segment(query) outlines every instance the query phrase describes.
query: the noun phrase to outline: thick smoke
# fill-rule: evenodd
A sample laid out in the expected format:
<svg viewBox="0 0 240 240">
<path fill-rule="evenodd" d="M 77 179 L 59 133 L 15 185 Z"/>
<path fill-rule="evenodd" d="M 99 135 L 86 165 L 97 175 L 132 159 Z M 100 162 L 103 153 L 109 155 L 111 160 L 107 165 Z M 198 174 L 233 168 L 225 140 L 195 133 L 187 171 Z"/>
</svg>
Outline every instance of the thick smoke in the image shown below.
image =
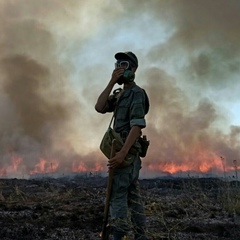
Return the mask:
<svg viewBox="0 0 240 240">
<path fill-rule="evenodd" d="M 151 143 L 148 158 L 143 162 L 148 166 L 152 166 L 156 169 L 170 172 L 191 170 L 201 172 L 208 172 L 211 170 L 223 171 L 221 159 L 221 156 L 228 160 L 225 164 L 229 167 L 232 167 L 232 160 L 239 156 L 239 126 L 232 126 L 229 133 L 225 133 L 218 126 L 219 119 L 225 121 L 217 105 L 210 100 L 212 99 L 204 98 L 199 101 L 196 106 L 191 101 L 177 85 L 175 79 L 167 75 L 164 71 L 155 68 L 148 71 L 146 78 L 149 80 L 149 84 L 146 88 L 151 98 L 151 110 L 148 117 L 149 126 L 147 130 Z"/>
<path fill-rule="evenodd" d="M 30 3 L 29 5 L 29 1 L 12 1 L 8 3 L 1 1 L 1 23 L 0 27 L 1 31 L 0 47 L 1 51 L 0 68 L 1 77 L 0 81 L 1 87 L 1 124 L 0 128 L 1 136 L 0 146 L 1 152 L 1 162 L 2 166 L 10 165 L 14 154 L 21 156 L 24 165 L 32 170 L 40 158 L 53 158 L 58 157 L 60 162 L 64 151 L 70 151 L 72 156 L 76 155 L 73 146 L 66 138 L 68 127 L 67 127 L 74 117 L 74 113 L 78 112 L 76 108 L 81 108 L 81 104 L 74 95 L 75 93 L 69 89 L 69 79 L 68 74 L 70 66 L 61 65 L 57 56 L 57 43 L 53 34 L 49 26 L 43 23 L 44 14 L 48 11 L 46 6 L 38 8 L 37 0 Z"/>
<path fill-rule="evenodd" d="M 155 1 L 151 6 L 150 11 L 175 30 L 167 41 L 153 47 L 148 54 L 149 61 L 157 63 L 161 66 L 175 65 L 175 75 L 170 80 L 161 68 L 152 70 L 146 77 L 149 83 L 148 90 L 152 100 L 152 112 L 150 118 L 152 145 L 148 164 L 159 165 L 159 169 L 165 169 L 164 164 L 184 165 L 195 171 L 204 170 L 203 165 L 208 166 L 205 170 L 214 168 L 222 171 L 220 156 L 224 156 L 225 163 L 229 169 L 233 166 L 232 161 L 240 156 L 239 143 L 239 126 L 231 126 L 226 133 L 229 111 L 220 106 L 221 99 L 235 102 L 238 98 L 239 85 L 235 77 L 239 72 L 239 44 L 240 36 L 237 25 L 240 20 L 240 3 L 236 1 L 193 1 L 184 0 L 180 1 Z M 157 124 L 158 134 L 155 134 Z"/>
</svg>

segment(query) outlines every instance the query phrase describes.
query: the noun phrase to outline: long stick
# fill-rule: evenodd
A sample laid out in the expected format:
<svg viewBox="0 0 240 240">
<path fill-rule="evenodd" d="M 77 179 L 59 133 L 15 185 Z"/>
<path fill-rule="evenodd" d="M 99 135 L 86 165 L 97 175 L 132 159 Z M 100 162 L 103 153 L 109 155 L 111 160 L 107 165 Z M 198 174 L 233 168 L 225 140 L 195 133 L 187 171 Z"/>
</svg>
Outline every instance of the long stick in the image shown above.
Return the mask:
<svg viewBox="0 0 240 240">
<path fill-rule="evenodd" d="M 104 213 L 104 217 L 103 222 L 102 231 L 100 235 L 102 240 L 108 240 L 109 238 L 110 231 L 110 227 L 108 222 L 109 208 L 111 196 L 112 189 L 113 177 L 114 169 L 112 168 L 109 169 L 108 179 L 107 190 L 105 204 Z M 116 151 L 115 147 L 116 143 L 116 139 L 113 139 L 112 143 L 111 152 L 111 158 L 115 156 Z"/>
</svg>

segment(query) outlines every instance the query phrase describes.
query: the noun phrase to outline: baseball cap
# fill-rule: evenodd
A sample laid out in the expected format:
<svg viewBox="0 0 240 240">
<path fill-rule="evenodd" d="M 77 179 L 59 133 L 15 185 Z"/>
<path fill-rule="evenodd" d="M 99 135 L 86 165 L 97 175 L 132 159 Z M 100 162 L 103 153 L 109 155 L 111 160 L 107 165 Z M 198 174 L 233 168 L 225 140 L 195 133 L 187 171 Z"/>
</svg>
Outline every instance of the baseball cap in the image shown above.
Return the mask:
<svg viewBox="0 0 240 240">
<path fill-rule="evenodd" d="M 138 60 L 136 56 L 133 52 L 129 51 L 125 52 L 119 52 L 115 54 L 116 61 L 117 60 L 130 60 L 137 68 L 138 66 Z"/>
</svg>

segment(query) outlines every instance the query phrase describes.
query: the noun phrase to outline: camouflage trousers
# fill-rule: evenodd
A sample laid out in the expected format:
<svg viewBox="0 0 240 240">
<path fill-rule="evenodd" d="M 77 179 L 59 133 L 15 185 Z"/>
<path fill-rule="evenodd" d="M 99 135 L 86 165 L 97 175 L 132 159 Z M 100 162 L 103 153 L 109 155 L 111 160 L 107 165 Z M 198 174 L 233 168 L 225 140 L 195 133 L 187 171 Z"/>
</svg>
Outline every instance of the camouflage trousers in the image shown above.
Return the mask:
<svg viewBox="0 0 240 240">
<path fill-rule="evenodd" d="M 146 219 L 143 204 L 141 198 L 139 184 L 138 180 L 139 176 L 139 172 L 141 168 L 141 160 L 137 155 L 136 158 L 133 163 L 133 164 L 125 168 L 116 169 L 114 173 L 113 182 L 112 192 L 110 206 L 110 210 L 114 232 L 115 235 L 124 236 L 130 230 L 130 226 L 133 227 L 134 232 L 136 240 L 145 240 L 146 238 L 145 234 L 146 224 Z M 122 239 L 116 237 L 114 239 Z"/>
</svg>

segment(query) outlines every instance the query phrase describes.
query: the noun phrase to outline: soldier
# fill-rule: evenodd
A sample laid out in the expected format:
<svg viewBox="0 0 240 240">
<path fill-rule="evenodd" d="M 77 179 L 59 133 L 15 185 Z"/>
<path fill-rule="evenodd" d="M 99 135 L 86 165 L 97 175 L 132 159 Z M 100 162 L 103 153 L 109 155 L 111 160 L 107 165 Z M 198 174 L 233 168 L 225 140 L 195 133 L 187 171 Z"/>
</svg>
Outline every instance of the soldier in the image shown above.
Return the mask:
<svg viewBox="0 0 240 240">
<path fill-rule="evenodd" d="M 135 54 L 131 52 L 119 52 L 115 54 L 116 61 L 115 66 L 110 80 L 106 87 L 98 98 L 95 107 L 96 111 L 100 113 L 114 112 L 114 122 L 113 129 L 120 134 L 124 142 L 122 149 L 116 153 L 116 155 L 108 161 L 108 168 L 114 168 L 114 172 L 112 190 L 110 205 L 110 212 L 113 223 L 113 232 L 114 240 L 120 240 L 126 235 L 129 230 L 129 225 L 127 221 L 128 217 L 128 209 L 131 213 L 131 218 L 134 228 L 135 240 L 146 240 L 146 219 L 143 204 L 141 200 L 138 178 L 141 167 L 141 161 L 138 150 L 132 157 L 132 161 L 126 165 L 124 163 L 131 147 L 136 144 L 142 133 L 142 129 L 146 127 L 145 115 L 146 115 L 149 109 L 149 103 L 147 94 L 143 89 L 136 85 L 135 81 L 135 73 L 138 67 L 138 60 Z M 123 86 L 123 91 L 115 91 L 117 94 L 111 95 L 112 90 L 116 83 Z"/>
</svg>

